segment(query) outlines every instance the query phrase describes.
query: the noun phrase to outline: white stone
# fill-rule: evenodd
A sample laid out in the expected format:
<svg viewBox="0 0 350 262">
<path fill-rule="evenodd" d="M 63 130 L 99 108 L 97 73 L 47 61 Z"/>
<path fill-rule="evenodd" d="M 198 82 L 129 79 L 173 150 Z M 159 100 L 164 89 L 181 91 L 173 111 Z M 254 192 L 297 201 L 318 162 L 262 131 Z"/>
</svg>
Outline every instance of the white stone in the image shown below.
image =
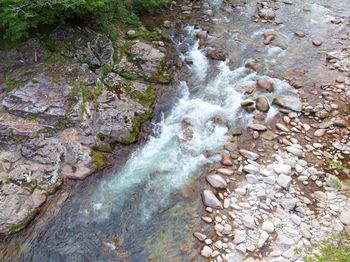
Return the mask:
<svg viewBox="0 0 350 262">
<path fill-rule="evenodd" d="M 285 188 L 289 188 L 290 184 L 291 184 L 292 178 L 289 176 L 282 174 L 281 173 L 277 179 L 277 183 L 282 187 Z"/>
<path fill-rule="evenodd" d="M 276 164 L 278 165 L 274 165 L 273 170 L 274 168 L 274 171 L 278 174 L 284 174 L 288 175 L 291 174 L 291 166 L 284 164 Z"/>
<path fill-rule="evenodd" d="M 257 248 L 259 248 L 263 247 L 265 243 L 268 239 L 269 238 L 269 234 L 265 231 L 262 231 L 259 238 L 257 246 L 259 247 Z"/>
<path fill-rule="evenodd" d="M 251 228 L 251 229 L 255 228 L 255 222 L 253 217 L 249 215 L 245 215 L 243 218 L 243 223 L 247 228 Z"/>
<path fill-rule="evenodd" d="M 262 228 L 263 230 L 269 233 L 273 233 L 275 229 L 274 224 L 270 221 L 265 221 L 264 223 L 263 221 Z"/>
</svg>

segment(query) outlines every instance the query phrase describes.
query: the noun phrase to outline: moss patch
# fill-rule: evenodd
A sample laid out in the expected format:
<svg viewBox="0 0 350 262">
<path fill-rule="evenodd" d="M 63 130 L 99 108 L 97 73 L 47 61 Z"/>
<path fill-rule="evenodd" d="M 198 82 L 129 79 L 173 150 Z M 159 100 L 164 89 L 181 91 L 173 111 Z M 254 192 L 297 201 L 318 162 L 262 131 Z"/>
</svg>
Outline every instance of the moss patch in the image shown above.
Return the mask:
<svg viewBox="0 0 350 262">
<path fill-rule="evenodd" d="M 96 150 L 92 150 L 90 154 L 91 158 L 92 158 L 93 164 L 95 169 L 98 170 L 102 169 L 106 164 L 106 162 L 105 153 Z"/>
</svg>

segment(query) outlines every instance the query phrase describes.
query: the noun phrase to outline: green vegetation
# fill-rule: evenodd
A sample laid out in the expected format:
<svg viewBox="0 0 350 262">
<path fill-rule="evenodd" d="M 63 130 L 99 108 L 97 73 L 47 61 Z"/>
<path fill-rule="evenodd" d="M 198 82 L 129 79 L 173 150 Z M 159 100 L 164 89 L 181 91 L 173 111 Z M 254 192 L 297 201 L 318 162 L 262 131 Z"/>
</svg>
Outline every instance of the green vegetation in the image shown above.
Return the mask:
<svg viewBox="0 0 350 262">
<path fill-rule="evenodd" d="M 97 107 L 98 105 L 97 101 L 99 96 L 102 94 L 103 88 L 103 84 L 100 82 L 98 82 L 93 92 L 93 98 L 94 106 L 94 110 L 97 111 Z"/>
<path fill-rule="evenodd" d="M 345 174 L 350 175 L 350 169 L 343 165 L 340 161 L 328 158 L 326 158 L 326 162 L 333 168 L 345 173 Z"/>
<path fill-rule="evenodd" d="M 104 167 L 106 163 L 105 154 L 102 152 L 94 150 L 92 150 L 90 154 L 91 157 L 94 165 L 95 169 L 98 170 Z"/>
<path fill-rule="evenodd" d="M 114 30 L 113 25 L 116 20 L 120 24 L 140 25 L 139 20 L 133 13 L 149 12 L 153 12 L 158 8 L 170 2 L 169 0 L 135 0 L 131 1 L 117 0 L 81 0 L 77 1 L 63 0 L 7 0 L 0 2 L 0 29 L 4 32 L 3 37 L 15 40 L 28 36 L 30 30 L 36 29 L 46 25 L 61 24 L 68 21 L 87 21 L 100 27 L 104 31 L 110 32 L 110 37 L 114 38 L 118 38 L 118 30 Z"/>
<path fill-rule="evenodd" d="M 340 235 L 338 236 L 334 236 L 321 243 L 318 247 L 319 252 L 312 255 L 308 255 L 302 249 L 298 248 L 295 249 L 295 253 L 302 255 L 306 262 L 346 262 L 350 261 L 350 246 L 344 235 Z"/>
</svg>

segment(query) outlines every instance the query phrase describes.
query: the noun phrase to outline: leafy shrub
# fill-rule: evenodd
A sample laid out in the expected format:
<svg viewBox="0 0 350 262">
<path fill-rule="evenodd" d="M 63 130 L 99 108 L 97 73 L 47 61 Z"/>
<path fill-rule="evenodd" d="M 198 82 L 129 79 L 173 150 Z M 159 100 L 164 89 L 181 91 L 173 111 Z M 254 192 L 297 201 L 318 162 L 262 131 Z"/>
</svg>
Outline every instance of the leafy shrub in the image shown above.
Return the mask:
<svg viewBox="0 0 350 262">
<path fill-rule="evenodd" d="M 136 10 L 139 12 L 149 12 L 162 5 L 166 4 L 170 0 L 138 0 L 132 1 L 126 6 L 124 0 L 0 0 L 0 28 L 4 33 L 4 38 L 9 38 L 13 40 L 28 36 L 28 31 L 44 25 L 49 25 L 57 23 L 61 23 L 69 19 L 77 19 L 87 21 L 92 24 L 96 24 L 93 20 L 101 22 L 104 24 L 109 21 L 116 20 L 123 23 L 135 23 L 135 18 L 128 8 Z"/>
</svg>

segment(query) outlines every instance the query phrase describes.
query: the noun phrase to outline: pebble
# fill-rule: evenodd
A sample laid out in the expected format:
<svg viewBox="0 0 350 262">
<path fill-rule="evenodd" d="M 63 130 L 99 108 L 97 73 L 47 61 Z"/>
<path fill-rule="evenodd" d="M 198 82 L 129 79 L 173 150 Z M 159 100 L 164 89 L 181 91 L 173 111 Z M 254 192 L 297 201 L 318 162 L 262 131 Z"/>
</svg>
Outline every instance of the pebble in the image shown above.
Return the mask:
<svg viewBox="0 0 350 262">
<path fill-rule="evenodd" d="M 223 175 L 230 176 L 234 174 L 234 171 L 226 168 L 220 168 L 216 170 L 217 172 Z"/>
<path fill-rule="evenodd" d="M 316 39 L 312 41 L 312 44 L 315 46 L 321 46 L 322 44 L 323 43 L 319 40 Z"/>
<path fill-rule="evenodd" d="M 243 223 L 247 228 L 254 229 L 255 227 L 255 222 L 253 217 L 249 215 L 245 215 L 243 218 Z"/>
<path fill-rule="evenodd" d="M 202 242 L 207 238 L 206 235 L 203 234 L 199 232 L 195 232 L 194 235 L 198 240 Z"/>
<path fill-rule="evenodd" d="M 204 204 L 207 206 L 218 209 L 222 209 L 223 207 L 220 201 L 214 194 L 211 190 L 204 190 L 202 195 Z"/>
<path fill-rule="evenodd" d="M 259 154 L 243 149 L 240 149 L 239 152 L 241 155 L 249 159 L 254 161 L 258 159 L 259 158 Z"/>
<path fill-rule="evenodd" d="M 215 188 L 223 189 L 227 187 L 227 182 L 219 175 L 209 175 L 205 177 L 207 178 L 206 179 L 211 186 Z"/>
<path fill-rule="evenodd" d="M 246 171 L 248 173 L 254 174 L 258 173 L 259 170 L 258 167 L 254 166 L 256 165 L 249 164 L 245 166 L 244 165 L 243 170 Z"/>
<path fill-rule="evenodd" d="M 265 231 L 262 231 L 259 238 L 257 246 L 259 247 L 257 248 L 262 248 L 265 244 L 265 243 L 268 239 L 269 238 L 269 234 Z"/>
<path fill-rule="evenodd" d="M 277 179 L 277 183 L 282 187 L 286 189 L 289 188 L 290 184 L 291 184 L 292 178 L 289 176 L 282 174 L 280 174 Z"/>
<path fill-rule="evenodd" d="M 273 167 L 274 171 L 278 174 L 283 174 L 290 175 L 292 170 L 291 171 L 291 167 L 290 165 L 282 164 L 278 164 Z"/>
<path fill-rule="evenodd" d="M 262 228 L 263 230 L 269 233 L 273 233 L 275 230 L 274 224 L 270 221 L 265 221 L 264 223 L 263 221 Z"/>
<path fill-rule="evenodd" d="M 201 255 L 206 258 L 209 258 L 212 254 L 213 252 L 211 248 L 210 247 L 205 245 L 201 251 Z"/>
<path fill-rule="evenodd" d="M 324 129 L 319 129 L 314 132 L 314 136 L 319 137 L 323 136 L 325 134 L 326 130 Z"/>
<path fill-rule="evenodd" d="M 339 216 L 340 221 L 345 225 L 348 225 L 346 226 L 350 225 L 350 210 L 342 210 Z"/>
</svg>

